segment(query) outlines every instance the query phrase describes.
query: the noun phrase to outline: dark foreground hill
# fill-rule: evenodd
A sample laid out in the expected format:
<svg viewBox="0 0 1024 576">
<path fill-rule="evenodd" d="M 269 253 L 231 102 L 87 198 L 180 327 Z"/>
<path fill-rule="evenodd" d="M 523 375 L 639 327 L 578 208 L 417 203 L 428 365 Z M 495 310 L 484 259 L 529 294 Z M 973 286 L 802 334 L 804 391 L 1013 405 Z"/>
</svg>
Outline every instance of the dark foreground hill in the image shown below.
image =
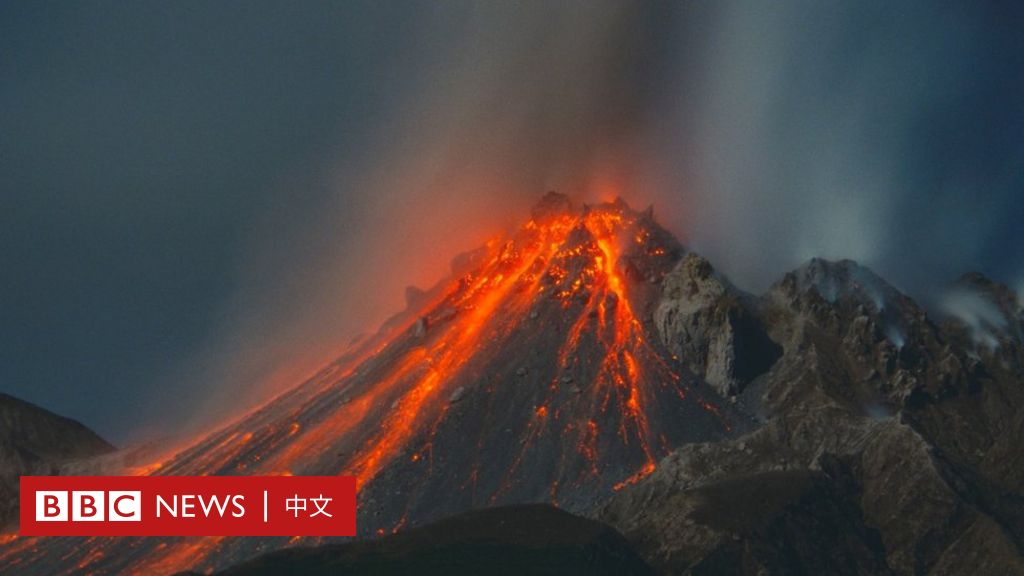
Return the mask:
<svg viewBox="0 0 1024 576">
<path fill-rule="evenodd" d="M 466 513 L 432 524 L 371 541 L 308 548 L 302 547 L 271 553 L 217 573 L 218 576 L 267 576 L 285 574 L 302 574 L 306 576 L 345 574 L 368 576 L 477 576 L 486 574 L 496 576 L 546 575 L 555 576 L 653 576 L 651 569 L 631 550 L 623 537 L 607 525 L 575 516 L 547 505 L 527 505 L 496 508 Z"/>
</svg>

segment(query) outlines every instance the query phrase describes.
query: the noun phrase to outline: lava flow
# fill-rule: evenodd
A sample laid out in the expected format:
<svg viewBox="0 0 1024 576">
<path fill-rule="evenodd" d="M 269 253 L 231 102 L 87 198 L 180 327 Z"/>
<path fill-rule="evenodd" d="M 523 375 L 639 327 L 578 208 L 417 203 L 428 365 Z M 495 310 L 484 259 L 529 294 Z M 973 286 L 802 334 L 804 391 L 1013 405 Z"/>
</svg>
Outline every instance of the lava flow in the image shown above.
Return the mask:
<svg viewBox="0 0 1024 576">
<path fill-rule="evenodd" d="M 548 501 L 578 512 L 591 508 L 613 491 L 654 471 L 657 460 L 682 443 L 719 439 L 731 431 L 723 411 L 710 403 L 714 394 L 687 375 L 684 359 L 676 360 L 664 349 L 651 325 L 650 313 L 660 294 L 660 280 L 681 258 L 684 248 L 647 213 L 634 212 L 621 200 L 575 209 L 563 195 L 548 194 L 525 225 L 454 261 L 452 276 L 424 294 L 367 341 L 302 384 L 170 458 L 141 470 L 150 474 L 347 474 L 359 479 L 359 534 L 369 537 L 476 507 L 521 502 Z M 209 570 L 297 541 L 283 538 L 89 538 L 36 541 L 23 539 L 0 546 L 0 561 L 29 573 L 166 573 L 186 569 Z"/>
</svg>

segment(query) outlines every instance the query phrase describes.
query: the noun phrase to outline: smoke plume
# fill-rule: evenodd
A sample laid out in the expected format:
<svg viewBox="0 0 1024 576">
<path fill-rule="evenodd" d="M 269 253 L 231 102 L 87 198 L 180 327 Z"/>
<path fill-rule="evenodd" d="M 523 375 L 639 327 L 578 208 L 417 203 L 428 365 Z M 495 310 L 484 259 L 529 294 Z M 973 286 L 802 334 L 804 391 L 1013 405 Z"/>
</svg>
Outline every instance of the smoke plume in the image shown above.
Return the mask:
<svg viewBox="0 0 1024 576">
<path fill-rule="evenodd" d="M 400 27 L 374 22 L 394 51 L 380 62 L 382 77 L 399 78 L 389 102 L 357 137 L 343 134 L 312 166 L 311 174 L 280 185 L 280 197 L 257 223 L 238 272 L 241 293 L 196 378 L 225 383 L 212 406 L 246 388 L 255 399 L 296 380 L 339 352 L 347 340 L 402 308 L 405 285 L 427 286 L 444 276 L 449 258 L 517 222 L 544 191 L 555 188 L 585 201 L 620 195 L 637 208 L 653 202 L 658 219 L 743 287 L 758 292 L 789 269 L 814 256 L 859 259 L 909 292 L 924 292 L 963 271 L 980 267 L 999 277 L 1018 276 L 1021 208 L 1016 199 L 1023 177 L 1021 62 L 1018 33 L 993 7 L 879 3 L 679 4 L 608 2 L 451 3 L 410 6 Z M 312 187 L 318 193 L 294 205 L 287 200 L 292 187 Z"/>
</svg>

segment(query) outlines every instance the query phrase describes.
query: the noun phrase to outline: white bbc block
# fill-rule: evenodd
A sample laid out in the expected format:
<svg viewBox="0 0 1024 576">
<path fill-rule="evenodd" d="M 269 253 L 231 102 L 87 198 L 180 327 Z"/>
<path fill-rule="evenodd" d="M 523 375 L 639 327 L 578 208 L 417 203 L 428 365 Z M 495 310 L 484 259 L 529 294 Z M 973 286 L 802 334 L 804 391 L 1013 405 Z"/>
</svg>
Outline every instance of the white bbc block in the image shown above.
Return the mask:
<svg viewBox="0 0 1024 576">
<path fill-rule="evenodd" d="M 108 521 L 141 521 L 141 491 L 109 491 L 107 495 L 108 511 Z"/>
<path fill-rule="evenodd" d="M 36 491 L 35 521 L 68 521 L 68 491 Z"/>
<path fill-rule="evenodd" d="M 104 521 L 106 509 L 105 502 L 105 491 L 75 491 L 71 493 L 71 508 L 73 521 Z"/>
</svg>

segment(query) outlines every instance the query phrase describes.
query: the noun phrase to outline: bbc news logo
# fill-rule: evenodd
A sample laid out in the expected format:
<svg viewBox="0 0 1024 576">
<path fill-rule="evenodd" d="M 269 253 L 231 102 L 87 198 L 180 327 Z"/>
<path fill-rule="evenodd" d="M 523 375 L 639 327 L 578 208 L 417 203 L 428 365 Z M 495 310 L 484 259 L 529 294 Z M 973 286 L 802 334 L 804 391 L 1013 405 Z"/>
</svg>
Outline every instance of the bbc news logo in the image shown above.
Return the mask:
<svg viewBox="0 0 1024 576">
<path fill-rule="evenodd" d="M 40 522 L 63 522 L 70 520 L 76 522 L 130 521 L 141 521 L 140 507 L 141 491 L 91 491 L 36 491 L 35 496 L 35 521 Z"/>
<path fill-rule="evenodd" d="M 145 476 L 87 477 L 22 476 L 20 484 L 20 534 L 28 536 L 66 535 L 74 536 L 355 536 L 355 478 L 328 476 L 214 477 Z"/>
</svg>

